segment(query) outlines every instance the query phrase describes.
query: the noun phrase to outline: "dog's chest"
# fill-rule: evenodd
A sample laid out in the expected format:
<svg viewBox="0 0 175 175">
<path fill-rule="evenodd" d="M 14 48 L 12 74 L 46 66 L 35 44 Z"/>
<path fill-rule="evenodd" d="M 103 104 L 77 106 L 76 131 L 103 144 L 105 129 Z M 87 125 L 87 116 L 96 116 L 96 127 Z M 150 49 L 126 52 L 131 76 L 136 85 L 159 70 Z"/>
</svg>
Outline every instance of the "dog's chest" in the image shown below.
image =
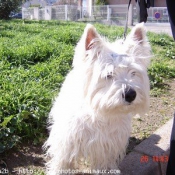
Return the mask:
<svg viewBox="0 0 175 175">
<path fill-rule="evenodd" d="M 91 122 L 89 121 L 83 124 L 83 130 L 80 130 L 82 131 L 78 133 L 80 134 L 82 138 L 81 137 L 82 142 L 83 142 L 90 146 L 95 146 L 95 144 L 98 148 L 101 145 L 103 147 L 105 146 L 107 149 L 118 146 L 123 146 L 123 147 L 127 144 L 129 136 L 130 136 L 131 128 L 131 123 L 130 118 L 125 118 L 127 119 L 118 120 L 111 122 L 101 122 L 97 121 Z"/>
</svg>

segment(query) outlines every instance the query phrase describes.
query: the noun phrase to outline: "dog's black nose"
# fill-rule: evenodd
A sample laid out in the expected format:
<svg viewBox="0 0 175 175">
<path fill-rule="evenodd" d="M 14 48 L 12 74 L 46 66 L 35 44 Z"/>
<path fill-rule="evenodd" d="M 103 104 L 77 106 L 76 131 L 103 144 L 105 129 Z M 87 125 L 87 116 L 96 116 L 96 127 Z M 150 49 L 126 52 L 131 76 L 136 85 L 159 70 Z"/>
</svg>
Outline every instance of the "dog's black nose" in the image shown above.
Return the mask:
<svg viewBox="0 0 175 175">
<path fill-rule="evenodd" d="M 136 96 L 136 91 L 130 88 L 129 90 L 125 91 L 125 101 L 129 102 L 130 103 L 135 100 Z"/>
</svg>

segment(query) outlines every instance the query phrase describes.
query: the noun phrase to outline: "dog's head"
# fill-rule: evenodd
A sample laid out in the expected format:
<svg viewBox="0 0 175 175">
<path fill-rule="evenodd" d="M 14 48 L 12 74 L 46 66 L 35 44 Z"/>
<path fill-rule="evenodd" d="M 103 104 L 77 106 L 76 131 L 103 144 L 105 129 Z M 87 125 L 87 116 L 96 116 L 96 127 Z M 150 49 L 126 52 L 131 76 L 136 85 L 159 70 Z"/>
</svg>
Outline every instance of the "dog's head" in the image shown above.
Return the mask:
<svg viewBox="0 0 175 175">
<path fill-rule="evenodd" d="M 139 24 L 134 27 L 124 42 L 119 40 L 112 43 L 108 42 L 98 34 L 96 30 L 92 25 L 88 24 L 85 29 L 83 34 L 76 48 L 75 53 L 74 61 L 73 63 L 74 69 L 78 70 L 80 75 L 78 76 L 82 77 L 83 83 L 83 89 L 84 97 L 92 109 L 98 111 L 109 112 L 128 113 L 130 112 L 136 114 L 136 113 L 141 114 L 146 112 L 148 108 L 149 104 L 149 80 L 147 74 L 147 68 L 149 64 L 151 53 L 149 42 L 147 40 L 146 33 L 144 28 L 144 24 Z"/>
</svg>

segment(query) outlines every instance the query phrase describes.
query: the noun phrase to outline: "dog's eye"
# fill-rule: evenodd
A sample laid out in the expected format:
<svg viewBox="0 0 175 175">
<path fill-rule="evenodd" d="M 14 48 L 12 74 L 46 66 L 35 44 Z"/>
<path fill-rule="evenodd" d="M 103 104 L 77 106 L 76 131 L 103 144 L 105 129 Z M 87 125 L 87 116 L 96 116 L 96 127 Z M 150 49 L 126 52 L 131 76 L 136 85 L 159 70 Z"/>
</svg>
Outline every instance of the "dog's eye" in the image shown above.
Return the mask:
<svg viewBox="0 0 175 175">
<path fill-rule="evenodd" d="M 136 72 L 132 72 L 131 75 L 134 76 L 136 75 Z"/>
</svg>

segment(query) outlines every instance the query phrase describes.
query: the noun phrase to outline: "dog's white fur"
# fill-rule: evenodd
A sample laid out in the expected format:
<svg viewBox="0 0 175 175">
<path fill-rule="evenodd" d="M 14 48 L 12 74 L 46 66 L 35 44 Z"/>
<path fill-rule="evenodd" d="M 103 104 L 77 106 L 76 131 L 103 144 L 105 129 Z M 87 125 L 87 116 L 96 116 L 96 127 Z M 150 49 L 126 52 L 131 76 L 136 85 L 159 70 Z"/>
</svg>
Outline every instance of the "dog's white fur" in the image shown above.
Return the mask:
<svg viewBox="0 0 175 175">
<path fill-rule="evenodd" d="M 73 63 L 73 68 L 67 76 L 63 84 L 59 95 L 55 100 L 51 110 L 49 120 L 51 124 L 50 129 L 50 135 L 45 145 L 50 160 L 47 164 L 48 175 L 62 174 L 59 171 L 69 169 L 75 169 L 80 163 L 85 162 L 89 164 L 90 169 L 117 169 L 118 163 L 124 156 L 131 130 L 131 118 L 136 114 L 142 114 L 147 111 L 149 104 L 149 80 L 147 74 L 147 69 L 151 55 L 150 46 L 147 40 L 144 24 L 139 24 L 134 27 L 129 35 L 124 42 L 118 41 L 110 43 L 100 36 L 92 25 L 88 24 L 85 29 L 83 34 L 76 48 Z M 130 103 L 126 101 L 124 96 L 127 86 L 137 91 L 135 100 Z"/>
</svg>

